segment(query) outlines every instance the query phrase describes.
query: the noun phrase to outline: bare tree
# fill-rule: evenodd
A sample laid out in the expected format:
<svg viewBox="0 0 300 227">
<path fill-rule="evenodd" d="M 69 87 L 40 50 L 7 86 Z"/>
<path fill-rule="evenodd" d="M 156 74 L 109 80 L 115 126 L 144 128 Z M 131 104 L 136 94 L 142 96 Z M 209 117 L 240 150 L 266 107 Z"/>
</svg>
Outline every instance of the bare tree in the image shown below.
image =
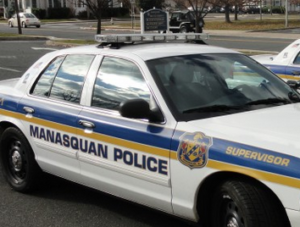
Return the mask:
<svg viewBox="0 0 300 227">
<path fill-rule="evenodd" d="M 103 12 L 114 6 L 114 4 L 118 4 L 119 7 L 119 3 L 118 1 L 108 0 L 77 0 L 77 4 L 80 4 L 86 6 L 88 11 L 97 19 L 97 34 L 101 34 L 101 26 L 102 12 Z M 69 0 L 74 4 L 76 4 L 76 0 Z"/>
<path fill-rule="evenodd" d="M 207 14 L 208 12 L 206 9 L 208 1 L 209 0 L 174 0 L 175 4 L 176 2 L 177 7 L 182 8 L 182 7 L 191 8 L 195 15 L 195 32 L 201 32 L 203 24 L 204 24 L 204 18 Z M 202 23 L 202 26 L 199 25 Z"/>
<path fill-rule="evenodd" d="M 252 4 L 257 1 L 260 1 L 258 0 L 208 0 L 209 3 L 214 6 L 223 7 L 225 11 L 225 22 L 231 23 L 230 17 L 230 13 L 233 9 L 232 7 L 234 7 L 234 16 L 235 20 L 238 20 L 238 14 L 241 10 L 245 4 Z"/>
<path fill-rule="evenodd" d="M 223 7 L 225 11 L 225 22 L 231 23 L 230 18 L 230 14 L 231 6 L 234 6 L 236 1 L 239 1 L 237 0 L 209 0 L 209 3 L 215 6 Z"/>
</svg>

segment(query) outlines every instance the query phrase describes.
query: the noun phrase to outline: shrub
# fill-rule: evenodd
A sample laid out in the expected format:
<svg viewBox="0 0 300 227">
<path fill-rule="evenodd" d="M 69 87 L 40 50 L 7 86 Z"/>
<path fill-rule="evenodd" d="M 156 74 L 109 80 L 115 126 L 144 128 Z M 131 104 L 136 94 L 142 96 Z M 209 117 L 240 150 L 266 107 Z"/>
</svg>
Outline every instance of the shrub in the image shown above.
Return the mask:
<svg viewBox="0 0 300 227">
<path fill-rule="evenodd" d="M 46 17 L 46 10 L 44 9 L 36 8 L 32 8 L 32 13 L 38 17 L 40 19 L 45 19 Z"/>
<path fill-rule="evenodd" d="M 128 16 L 129 14 L 129 9 L 125 8 L 121 8 L 122 7 L 118 8 L 110 8 L 103 10 L 102 15 L 103 18 L 108 17 L 108 18 L 113 17 L 121 17 Z"/>
<path fill-rule="evenodd" d="M 51 19 L 68 19 L 74 17 L 74 13 L 73 12 L 70 8 L 65 7 L 63 8 L 48 8 L 48 18 Z"/>
<path fill-rule="evenodd" d="M 285 12 L 285 7 L 281 6 L 273 6 L 272 9 L 272 13 L 279 14 L 284 14 Z M 262 8 L 264 14 L 265 13 L 270 13 L 271 11 L 271 10 L 270 6 L 267 6 Z"/>
</svg>

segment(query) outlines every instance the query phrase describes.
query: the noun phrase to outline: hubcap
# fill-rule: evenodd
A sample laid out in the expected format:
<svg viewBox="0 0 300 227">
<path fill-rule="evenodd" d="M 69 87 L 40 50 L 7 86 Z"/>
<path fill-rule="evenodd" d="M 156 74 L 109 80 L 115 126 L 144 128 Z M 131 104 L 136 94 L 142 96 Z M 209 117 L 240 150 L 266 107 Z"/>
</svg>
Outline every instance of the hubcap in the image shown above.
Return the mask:
<svg viewBox="0 0 300 227">
<path fill-rule="evenodd" d="M 20 153 L 18 153 L 20 152 L 16 150 L 14 151 L 13 151 L 11 159 L 12 163 L 12 165 L 15 171 L 17 172 L 21 171 L 22 167 L 22 157 Z"/>
<path fill-rule="evenodd" d="M 239 227 L 239 225 L 237 221 L 234 217 L 231 217 L 228 221 L 227 225 L 225 226 L 230 227 Z"/>
<path fill-rule="evenodd" d="M 231 199 L 229 195 L 223 195 L 223 202 L 221 210 L 222 216 L 222 226 L 231 227 L 245 227 L 245 225 L 243 215 L 240 209 L 235 202 Z"/>
</svg>

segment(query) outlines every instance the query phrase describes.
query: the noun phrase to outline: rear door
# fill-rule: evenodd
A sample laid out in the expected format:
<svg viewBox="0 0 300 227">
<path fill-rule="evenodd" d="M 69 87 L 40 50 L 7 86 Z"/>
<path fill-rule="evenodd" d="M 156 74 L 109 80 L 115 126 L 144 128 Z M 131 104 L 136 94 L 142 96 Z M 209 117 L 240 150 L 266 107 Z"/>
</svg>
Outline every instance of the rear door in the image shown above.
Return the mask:
<svg viewBox="0 0 300 227">
<path fill-rule="evenodd" d="M 75 54 L 59 56 L 52 60 L 34 83 L 28 95 L 23 98 L 19 104 L 18 111 L 24 115 L 23 120 L 27 133 L 31 138 L 36 156 L 39 164 L 43 170 L 63 177 L 77 181 L 80 177 L 79 165 L 77 155 L 79 148 L 79 141 L 76 134 L 77 130 L 77 117 L 82 108 L 80 104 L 81 93 L 86 76 L 95 57 L 94 55 Z"/>
</svg>

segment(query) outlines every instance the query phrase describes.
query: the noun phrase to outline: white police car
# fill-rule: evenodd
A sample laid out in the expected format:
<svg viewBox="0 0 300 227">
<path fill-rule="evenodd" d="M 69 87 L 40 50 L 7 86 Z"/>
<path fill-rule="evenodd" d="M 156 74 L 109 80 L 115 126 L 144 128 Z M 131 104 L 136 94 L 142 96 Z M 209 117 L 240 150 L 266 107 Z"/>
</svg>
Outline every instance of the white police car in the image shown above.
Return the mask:
<svg viewBox="0 0 300 227">
<path fill-rule="evenodd" d="M 264 65 L 284 80 L 286 81 L 290 81 L 291 80 L 300 82 L 300 39 L 296 40 L 290 44 L 279 53 L 277 54 L 266 54 L 250 56 L 254 59 Z M 300 88 L 300 83 L 299 86 Z"/>
<path fill-rule="evenodd" d="M 203 226 L 216 227 L 300 227 L 300 113 L 299 94 L 271 72 L 247 56 L 231 50 L 200 44 L 165 42 L 177 38 L 195 39 L 205 34 L 149 34 L 141 35 L 96 36 L 101 45 L 71 48 L 52 52 L 39 59 L 19 80 L 0 81 L 0 150 L 1 164 L 5 178 L 12 188 L 21 192 L 31 191 L 36 184 L 41 170 L 183 218 L 198 222 Z"/>
</svg>

